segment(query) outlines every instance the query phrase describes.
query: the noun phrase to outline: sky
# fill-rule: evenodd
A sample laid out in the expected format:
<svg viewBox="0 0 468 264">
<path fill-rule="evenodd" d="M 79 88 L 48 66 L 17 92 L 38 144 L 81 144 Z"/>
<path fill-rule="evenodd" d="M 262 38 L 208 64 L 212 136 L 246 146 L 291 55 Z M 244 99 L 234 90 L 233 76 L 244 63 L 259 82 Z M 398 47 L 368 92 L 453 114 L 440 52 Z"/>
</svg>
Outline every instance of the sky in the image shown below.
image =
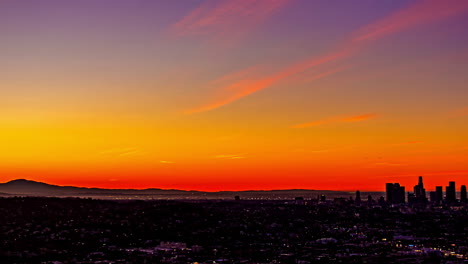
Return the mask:
<svg viewBox="0 0 468 264">
<path fill-rule="evenodd" d="M 333 0 L 188 0 L 181 1 L 125 0 L 2 0 L 0 7 L 0 182 L 21 178 L 61 185 L 112 188 L 170 188 L 211 191 L 226 190 L 276 189 L 383 190 L 385 182 L 398 182 L 411 188 L 422 175 L 429 190 L 452 181 L 468 185 L 468 1 L 450 0 L 341 1 Z"/>
</svg>

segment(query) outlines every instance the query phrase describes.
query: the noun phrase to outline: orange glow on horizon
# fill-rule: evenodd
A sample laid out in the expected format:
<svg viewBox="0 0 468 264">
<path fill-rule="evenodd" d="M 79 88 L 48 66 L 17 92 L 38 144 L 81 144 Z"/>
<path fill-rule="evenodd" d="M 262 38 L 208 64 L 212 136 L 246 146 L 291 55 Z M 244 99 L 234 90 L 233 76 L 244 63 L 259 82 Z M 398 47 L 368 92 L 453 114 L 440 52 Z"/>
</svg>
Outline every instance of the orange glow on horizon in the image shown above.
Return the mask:
<svg viewBox="0 0 468 264">
<path fill-rule="evenodd" d="M 99 1 L 78 1 L 72 4 L 61 1 L 39 4 L 34 1 L 6 1 L 0 9 L 0 31 L 9 37 L 0 46 L 0 182 L 23 178 L 53 184 L 108 188 L 155 188 L 212 191 L 228 190 L 315 189 L 382 191 L 386 182 L 398 182 L 410 188 L 423 175 L 429 190 L 437 185 L 445 186 L 450 179 L 468 185 L 468 91 L 466 87 L 468 63 L 468 1 L 411 0 L 385 4 L 325 1 L 259 0 L 204 0 L 200 1 L 147 1 L 137 4 L 132 1 L 121 1 L 109 8 Z"/>
</svg>

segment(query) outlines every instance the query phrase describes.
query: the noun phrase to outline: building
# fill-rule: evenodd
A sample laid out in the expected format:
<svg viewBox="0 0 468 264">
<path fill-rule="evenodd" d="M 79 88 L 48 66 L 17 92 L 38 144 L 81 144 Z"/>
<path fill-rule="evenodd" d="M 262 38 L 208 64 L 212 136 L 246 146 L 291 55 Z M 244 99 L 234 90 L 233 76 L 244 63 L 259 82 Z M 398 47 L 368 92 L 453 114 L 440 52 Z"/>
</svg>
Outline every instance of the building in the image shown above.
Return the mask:
<svg viewBox="0 0 468 264">
<path fill-rule="evenodd" d="M 423 184 L 423 179 L 421 175 L 419 178 L 418 184 L 414 186 L 414 194 L 417 199 L 426 199 L 426 191 Z"/>
<path fill-rule="evenodd" d="M 418 182 L 418 184 L 414 186 L 413 191 L 414 189 L 414 193 L 408 193 L 408 203 L 413 204 L 424 204 L 427 202 L 426 191 L 424 187 L 423 180 L 422 176 L 420 176 Z"/>
<path fill-rule="evenodd" d="M 455 182 L 451 181 L 450 183 L 449 181 L 449 186 L 446 186 L 446 202 L 450 204 L 455 203 L 456 201 L 456 189 Z"/>
<path fill-rule="evenodd" d="M 398 204 L 405 203 L 405 187 L 400 185 L 399 183 L 387 183 L 386 185 L 386 189 L 387 203 L 390 204 Z"/>
<path fill-rule="evenodd" d="M 462 203 L 466 203 L 467 201 L 467 189 L 466 185 L 462 185 L 460 191 L 460 200 Z"/>
<path fill-rule="evenodd" d="M 368 206 L 372 206 L 374 202 L 372 196 L 370 195 L 368 195 L 368 199 L 367 200 Z"/>
<path fill-rule="evenodd" d="M 392 183 L 386 183 L 386 200 L 388 203 L 392 203 L 393 199 L 393 188 L 394 184 Z"/>
<path fill-rule="evenodd" d="M 443 201 L 443 187 L 441 186 L 436 186 L 436 202 L 440 203 L 441 202 Z"/>
<path fill-rule="evenodd" d="M 359 206 L 360 204 L 361 206 L 361 194 L 359 190 L 357 190 L 356 193 L 355 204 Z"/>
</svg>

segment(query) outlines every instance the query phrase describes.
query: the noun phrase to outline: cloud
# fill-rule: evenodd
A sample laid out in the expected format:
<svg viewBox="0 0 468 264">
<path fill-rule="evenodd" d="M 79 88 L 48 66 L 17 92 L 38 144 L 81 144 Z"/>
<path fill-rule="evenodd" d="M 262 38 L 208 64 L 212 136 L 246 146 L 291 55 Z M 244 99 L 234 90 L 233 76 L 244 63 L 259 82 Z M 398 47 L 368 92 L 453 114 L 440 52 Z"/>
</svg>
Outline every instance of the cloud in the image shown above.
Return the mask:
<svg viewBox="0 0 468 264">
<path fill-rule="evenodd" d="M 132 156 L 142 155 L 143 153 L 137 150 L 132 150 L 134 151 L 130 151 L 123 153 L 122 152 L 119 156 L 123 157 L 127 157 Z"/>
<path fill-rule="evenodd" d="M 354 116 L 346 118 L 343 119 L 342 122 L 357 122 L 366 120 L 375 118 L 378 115 L 374 114 L 364 114 L 362 115 Z"/>
<path fill-rule="evenodd" d="M 433 0 L 422 0 L 387 16 L 373 23 L 367 25 L 356 31 L 336 49 L 321 56 L 307 58 L 298 62 L 288 65 L 276 72 L 265 75 L 249 76 L 249 78 L 242 78 L 242 75 L 231 74 L 228 76 L 239 76 L 229 84 L 220 87 L 218 91 L 233 90 L 230 94 L 203 105 L 186 111 L 187 114 L 198 113 L 213 110 L 236 101 L 256 92 L 273 86 L 283 80 L 294 76 L 316 67 L 325 65 L 334 62 L 338 62 L 360 51 L 365 45 L 389 35 L 423 24 L 440 20 L 466 12 L 468 9 L 468 1 L 446 0 L 447 1 Z M 224 20 L 215 16 L 216 18 L 207 19 L 210 23 L 205 22 L 189 23 L 190 28 L 199 28 L 203 25 L 211 25 L 213 21 Z M 323 71 L 311 80 L 317 80 L 342 70 L 342 67 L 331 71 Z M 239 71 L 239 73 L 246 72 L 251 73 L 251 66 L 246 69 Z M 192 16 L 198 17 L 198 13 L 206 13 L 200 10 Z M 185 25 L 187 22 L 179 23 Z"/>
<path fill-rule="evenodd" d="M 113 149 L 108 149 L 100 152 L 100 154 L 116 154 L 116 153 L 118 154 L 136 150 L 135 148 L 111 148 Z"/>
<path fill-rule="evenodd" d="M 299 149 L 294 149 L 293 152 L 308 153 L 323 153 L 335 151 L 339 148 L 332 148 L 316 149 L 307 149 L 301 148 Z"/>
<path fill-rule="evenodd" d="M 233 87 L 235 87 L 235 82 L 238 80 L 254 78 L 255 75 L 259 73 L 260 69 L 260 65 L 255 65 L 245 69 L 222 76 L 221 77 L 210 82 L 210 85 L 214 85 L 217 86 L 217 85 L 230 87 L 229 84 L 232 84 Z"/>
<path fill-rule="evenodd" d="M 396 12 L 382 19 L 363 28 L 355 33 L 352 42 L 359 42 L 375 40 L 394 33 L 405 30 L 408 28 L 440 20 L 460 14 L 468 10 L 468 1 L 448 0 L 422 0 L 413 4 L 406 8 Z"/>
<path fill-rule="evenodd" d="M 268 19 L 286 5 L 291 0 L 206 0 L 199 6 L 193 10 L 180 20 L 171 26 L 171 34 L 178 36 L 207 36 L 209 39 L 231 43 L 235 42 L 244 37 L 252 30 Z"/>
<path fill-rule="evenodd" d="M 163 164 L 173 164 L 176 162 L 171 161 L 161 160 L 159 162 Z"/>
<path fill-rule="evenodd" d="M 373 164 L 374 166 L 379 167 L 392 167 L 407 166 L 407 164 L 397 163 L 383 162 L 379 162 L 381 163 L 377 163 Z"/>
<path fill-rule="evenodd" d="M 102 155 L 106 155 L 115 156 L 126 157 L 133 156 L 142 155 L 145 153 L 135 148 L 114 148 L 112 149 L 105 150 L 99 153 Z"/>
<path fill-rule="evenodd" d="M 340 117 L 333 117 L 315 121 L 296 125 L 292 126 L 294 128 L 304 128 L 323 125 L 329 124 L 344 123 L 358 122 L 376 118 L 378 115 L 370 113 L 369 114 L 357 115 L 358 116 Z"/>
<path fill-rule="evenodd" d="M 237 159 L 244 159 L 246 158 L 245 154 L 220 154 L 222 155 L 217 155 L 212 158 L 219 159 L 232 159 L 230 160 Z"/>
<path fill-rule="evenodd" d="M 274 75 L 268 76 L 262 79 L 253 80 L 251 79 L 242 79 L 220 88 L 221 91 L 232 91 L 230 95 L 221 99 L 212 102 L 208 104 L 185 111 L 186 114 L 191 114 L 209 111 L 231 103 L 256 92 L 267 88 L 286 78 L 302 71 L 307 70 L 308 66 L 306 65 L 295 65 L 287 69 Z M 341 69 L 335 69 L 320 73 L 309 78 L 308 81 L 317 80 L 328 76 L 338 72 Z M 320 61 L 326 60 L 330 58 L 322 58 Z M 317 60 L 315 63 L 320 63 Z"/>
</svg>

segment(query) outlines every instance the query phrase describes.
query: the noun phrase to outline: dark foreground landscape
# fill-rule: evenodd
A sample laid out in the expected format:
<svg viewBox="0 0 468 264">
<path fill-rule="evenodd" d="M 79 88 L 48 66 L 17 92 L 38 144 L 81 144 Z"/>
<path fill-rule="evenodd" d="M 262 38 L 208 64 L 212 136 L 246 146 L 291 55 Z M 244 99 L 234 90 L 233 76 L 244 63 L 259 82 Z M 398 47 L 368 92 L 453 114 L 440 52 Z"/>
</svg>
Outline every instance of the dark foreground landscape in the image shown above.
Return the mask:
<svg viewBox="0 0 468 264">
<path fill-rule="evenodd" d="M 320 201 L 313 200 L 263 201 L 192 200 L 188 201 L 140 200 L 118 201 L 72 198 L 0 197 L 0 263 L 254 263 L 468 263 L 468 208 L 464 205 L 430 205 L 422 207 L 405 205 L 395 206 L 380 205 L 375 202 L 358 204 L 349 200 Z"/>
</svg>

